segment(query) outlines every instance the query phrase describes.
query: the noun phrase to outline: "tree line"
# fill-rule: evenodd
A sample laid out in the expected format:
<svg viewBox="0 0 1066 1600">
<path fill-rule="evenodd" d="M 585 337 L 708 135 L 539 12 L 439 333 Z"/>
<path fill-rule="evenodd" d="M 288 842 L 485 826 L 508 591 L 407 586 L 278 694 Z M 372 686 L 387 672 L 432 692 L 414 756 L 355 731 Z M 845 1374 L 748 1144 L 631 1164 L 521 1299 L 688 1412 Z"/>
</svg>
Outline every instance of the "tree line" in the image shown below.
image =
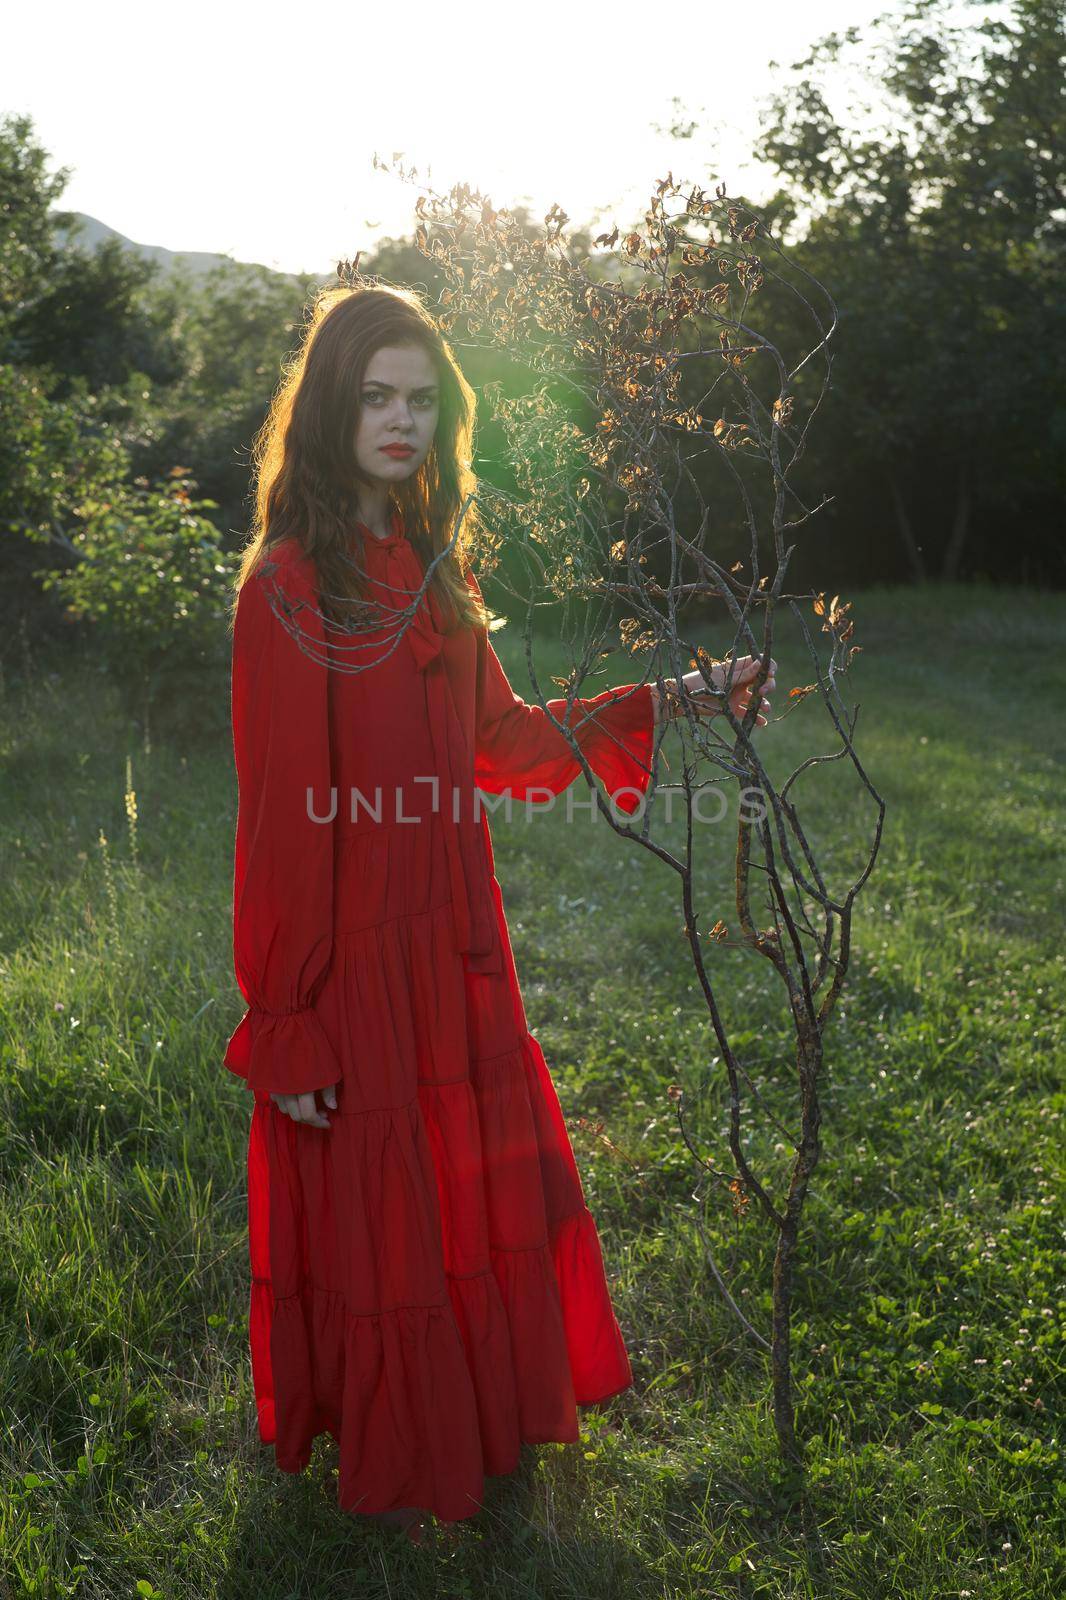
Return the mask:
<svg viewBox="0 0 1066 1600">
<path fill-rule="evenodd" d="M 993 18 L 981 7 L 920 0 L 903 11 L 819 40 L 764 105 L 759 153 L 776 175 L 771 195 L 744 198 L 787 243 L 794 261 L 831 289 L 838 310 L 832 388 L 809 439 L 804 472 L 812 500 L 832 496 L 796 565 L 831 560 L 835 583 L 926 582 L 936 579 L 1059 584 L 1064 576 L 1057 521 L 1066 455 L 1061 277 L 1066 206 L 1063 177 L 1064 19 L 1055 0 L 1016 0 Z M 56 232 L 71 216 L 56 207 L 70 174 L 50 173 L 30 117 L 0 120 L 0 521 L 4 557 L 3 616 L 50 638 L 91 629 L 105 658 L 142 688 L 215 661 L 225 642 L 226 581 L 248 524 L 249 450 L 317 279 L 223 260 L 213 272 L 166 271 L 112 240 L 90 251 Z M 412 238 L 384 241 L 362 267 L 388 281 L 424 285 L 431 301 L 442 286 Z M 521 387 L 521 372 L 494 353 L 475 350 L 465 366 L 475 387 L 489 380 Z M 479 434 L 479 474 L 507 483 L 506 443 L 488 424 Z M 761 307 L 761 328 L 787 349 L 789 308 L 785 299 Z M 576 232 L 571 243 L 594 253 L 592 236 Z"/>
</svg>

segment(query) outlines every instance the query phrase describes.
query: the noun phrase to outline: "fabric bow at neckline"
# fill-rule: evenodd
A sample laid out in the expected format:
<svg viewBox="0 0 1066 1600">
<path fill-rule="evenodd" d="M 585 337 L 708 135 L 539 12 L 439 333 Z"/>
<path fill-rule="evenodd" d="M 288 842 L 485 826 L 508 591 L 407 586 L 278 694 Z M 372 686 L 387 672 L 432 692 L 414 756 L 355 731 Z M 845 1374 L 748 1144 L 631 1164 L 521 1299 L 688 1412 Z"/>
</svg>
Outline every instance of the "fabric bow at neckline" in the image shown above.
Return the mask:
<svg viewBox="0 0 1066 1600">
<path fill-rule="evenodd" d="M 384 554 L 387 583 L 401 595 L 398 609 L 404 609 L 412 603 L 424 581 L 424 572 L 416 552 L 403 530 L 402 520 L 398 511 L 393 510 L 390 516 L 390 533 L 384 538 L 377 536 L 363 523 L 356 524 L 363 535 L 365 545 L 376 548 Z M 428 664 L 439 655 L 443 647 L 445 630 L 442 608 L 433 587 L 429 587 L 421 597 L 415 615 L 404 627 L 419 668 L 424 671 Z"/>
<path fill-rule="evenodd" d="M 384 536 L 377 535 L 364 522 L 356 521 L 356 528 L 366 540 L 376 546 L 385 547 L 393 546 L 398 543 L 404 543 L 408 542 L 404 531 L 402 517 L 399 511 L 395 507 L 390 510 L 388 519 L 389 533 Z"/>
</svg>

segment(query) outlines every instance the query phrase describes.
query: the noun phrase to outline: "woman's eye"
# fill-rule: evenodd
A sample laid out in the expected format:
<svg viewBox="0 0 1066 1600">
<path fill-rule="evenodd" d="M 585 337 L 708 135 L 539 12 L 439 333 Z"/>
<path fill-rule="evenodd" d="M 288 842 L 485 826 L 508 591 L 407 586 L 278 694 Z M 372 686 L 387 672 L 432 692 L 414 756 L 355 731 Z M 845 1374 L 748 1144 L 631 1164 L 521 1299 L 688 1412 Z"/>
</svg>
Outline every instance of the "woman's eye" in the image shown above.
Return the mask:
<svg viewBox="0 0 1066 1600">
<path fill-rule="evenodd" d="M 369 404 L 373 404 L 384 397 L 381 391 L 368 391 L 363 395 L 364 403 Z M 415 404 L 424 407 L 432 407 L 435 403 L 435 396 L 422 395 L 415 397 Z"/>
</svg>

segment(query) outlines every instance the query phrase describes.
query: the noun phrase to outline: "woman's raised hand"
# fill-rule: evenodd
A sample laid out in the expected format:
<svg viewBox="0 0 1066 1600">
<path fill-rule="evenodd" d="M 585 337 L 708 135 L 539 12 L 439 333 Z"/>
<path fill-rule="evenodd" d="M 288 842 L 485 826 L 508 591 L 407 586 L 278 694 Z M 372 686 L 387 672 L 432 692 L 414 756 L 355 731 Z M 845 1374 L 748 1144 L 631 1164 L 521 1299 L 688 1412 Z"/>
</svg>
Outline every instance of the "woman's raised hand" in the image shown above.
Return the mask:
<svg viewBox="0 0 1066 1600">
<path fill-rule="evenodd" d="M 729 696 L 730 707 L 738 720 L 743 718 L 750 705 L 751 693 L 750 685 L 760 673 L 762 664 L 760 659 L 747 655 L 737 659 L 733 672 L 732 685 Z M 766 697 L 776 686 L 776 661 L 771 657 L 768 675 L 762 687 L 762 696 L 755 726 L 766 725 L 767 717 L 762 713 L 770 710 L 770 701 Z M 729 670 L 729 661 L 713 664 L 710 675 L 715 687 L 724 687 Z M 698 698 L 708 699 L 708 694 L 699 671 L 695 671 L 685 677 L 686 688 L 691 681 Z M 721 704 L 711 701 L 710 715 L 718 714 Z"/>
<path fill-rule="evenodd" d="M 737 659 L 733 671 L 729 703 L 735 717 L 742 719 L 749 707 L 752 692 L 750 686 L 761 670 L 761 659 L 747 655 Z M 708 720 L 722 712 L 722 700 L 712 695 L 698 669 L 684 675 L 682 682 L 689 702 L 701 720 Z M 768 718 L 763 714 L 771 709 L 767 696 L 776 686 L 776 661 L 771 657 L 768 675 L 763 685 L 759 711 L 756 718 L 756 726 L 765 726 Z M 716 689 L 724 689 L 729 669 L 729 660 L 713 663 L 709 675 Z M 656 705 L 656 721 L 660 720 L 661 702 L 653 684 L 653 694 Z M 675 680 L 668 680 L 668 687 L 672 687 Z"/>
<path fill-rule="evenodd" d="M 331 1125 L 329 1120 L 316 1104 L 316 1090 L 303 1093 L 290 1095 L 277 1093 L 272 1093 L 270 1097 L 280 1110 L 297 1122 L 328 1129 Z M 328 1109 L 335 1110 L 337 1105 L 335 1085 L 329 1085 L 319 1091 Z"/>
</svg>

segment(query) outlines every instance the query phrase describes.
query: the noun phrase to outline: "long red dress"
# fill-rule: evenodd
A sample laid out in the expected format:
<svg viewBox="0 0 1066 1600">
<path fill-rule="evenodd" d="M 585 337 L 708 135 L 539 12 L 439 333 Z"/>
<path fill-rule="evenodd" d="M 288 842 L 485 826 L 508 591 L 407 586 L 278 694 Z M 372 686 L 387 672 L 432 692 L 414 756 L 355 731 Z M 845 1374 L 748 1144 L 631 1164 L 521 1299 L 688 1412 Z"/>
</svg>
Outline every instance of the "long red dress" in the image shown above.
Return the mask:
<svg viewBox="0 0 1066 1600">
<path fill-rule="evenodd" d="M 403 635 L 384 627 L 357 649 L 320 622 L 313 565 L 289 540 L 242 586 L 234 625 L 231 710 L 239 794 L 234 876 L 234 960 L 246 1010 L 223 1059 L 254 1093 L 248 1152 L 251 1363 L 260 1434 L 288 1473 L 307 1467 L 315 1435 L 327 1431 L 339 1442 L 339 1505 L 363 1513 L 416 1505 L 449 1522 L 478 1512 L 485 1476 L 514 1470 L 522 1443 L 578 1439 L 576 1404 L 594 1404 L 630 1386 L 633 1374 L 607 1289 L 600 1246 L 552 1080 L 525 1016 L 493 861 L 486 807 L 475 808 L 475 790 L 538 799 L 561 792 L 582 771 L 561 732 L 513 692 L 484 629 L 449 628 L 431 591 Z M 633 812 L 646 787 L 654 734 L 649 687 L 625 685 L 575 703 L 570 721 L 584 754 L 622 812 Z M 422 582 L 422 564 L 395 511 L 385 539 L 356 523 L 352 548 L 372 574 L 371 596 L 405 607 Z M 329 1130 L 294 1123 L 269 1097 L 338 1085 Z M 375 660 L 361 673 L 329 670 L 326 661 Z M 288 630 L 294 622 L 314 643 L 309 651 Z"/>
</svg>

